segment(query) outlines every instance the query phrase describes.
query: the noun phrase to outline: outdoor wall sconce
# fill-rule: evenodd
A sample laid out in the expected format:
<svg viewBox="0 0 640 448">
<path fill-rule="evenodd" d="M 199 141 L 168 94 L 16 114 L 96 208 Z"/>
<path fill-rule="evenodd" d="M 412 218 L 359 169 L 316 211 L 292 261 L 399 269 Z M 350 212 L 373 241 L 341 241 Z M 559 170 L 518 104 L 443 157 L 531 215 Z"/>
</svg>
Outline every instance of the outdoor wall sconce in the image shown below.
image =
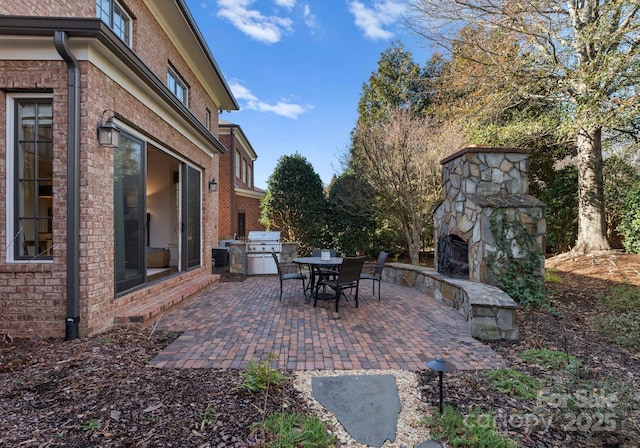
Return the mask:
<svg viewBox="0 0 640 448">
<path fill-rule="evenodd" d="M 115 114 L 113 111 L 105 110 L 102 114 L 99 122 L 97 128 L 97 133 L 99 144 L 106 147 L 114 148 L 118 147 L 119 143 L 119 131 L 113 121 Z M 104 117 L 107 112 L 111 112 L 111 116 L 104 122 Z"/>
<path fill-rule="evenodd" d="M 443 412 L 443 373 L 446 372 L 456 371 L 456 366 L 448 362 L 441 358 L 436 358 L 432 360 L 427 362 L 426 366 L 433 370 L 437 371 L 439 375 L 439 409 L 441 415 Z"/>
<path fill-rule="evenodd" d="M 215 179 L 214 177 L 209 181 L 208 185 L 209 191 L 210 191 L 214 192 L 218 190 L 218 184 Z"/>
</svg>

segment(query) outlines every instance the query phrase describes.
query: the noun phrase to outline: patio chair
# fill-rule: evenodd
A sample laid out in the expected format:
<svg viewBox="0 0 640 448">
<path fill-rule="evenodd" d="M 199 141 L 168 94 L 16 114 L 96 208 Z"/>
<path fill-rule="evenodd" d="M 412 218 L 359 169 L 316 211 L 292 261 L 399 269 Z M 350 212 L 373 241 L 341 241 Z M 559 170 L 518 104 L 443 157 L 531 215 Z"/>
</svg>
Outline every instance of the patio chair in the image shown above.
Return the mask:
<svg viewBox="0 0 640 448">
<path fill-rule="evenodd" d="M 321 279 L 316 285 L 314 307 L 316 306 L 319 297 L 318 290 L 320 286 L 327 287 L 334 290 L 335 295 L 331 297 L 327 297 L 328 300 L 335 299 L 335 311 L 338 312 L 338 308 L 340 297 L 344 295 L 344 291 L 355 289 L 355 299 L 356 309 L 358 306 L 358 290 L 361 271 L 364 263 L 365 257 L 344 257 L 341 265 L 340 270 L 335 279 Z"/>
<path fill-rule="evenodd" d="M 316 275 L 318 278 L 318 280 L 325 279 L 335 279 L 338 272 L 338 268 L 319 268 L 311 271 L 311 275 Z M 312 250 L 312 257 L 321 257 L 322 250 L 317 248 Z M 334 249 L 329 249 L 330 257 L 337 257 L 337 251 Z"/>
<path fill-rule="evenodd" d="M 360 276 L 360 280 L 372 280 L 373 293 L 375 297 L 376 288 L 375 287 L 376 281 L 378 284 L 378 297 L 379 301 L 381 300 L 380 295 L 381 276 L 384 268 L 384 265 L 387 259 L 388 253 L 381 251 L 378 256 L 377 260 L 375 264 L 370 263 L 366 263 L 362 270 L 373 269 L 373 272 L 363 272 Z"/>
<path fill-rule="evenodd" d="M 280 283 L 280 293 L 279 300 L 283 299 L 282 298 L 283 288 L 283 282 L 289 280 L 302 280 L 303 292 L 305 299 L 307 298 L 306 285 L 307 275 L 301 272 L 300 265 L 294 263 L 280 262 L 276 253 L 272 251 L 272 255 L 275 261 L 277 267 L 278 275 Z"/>
</svg>

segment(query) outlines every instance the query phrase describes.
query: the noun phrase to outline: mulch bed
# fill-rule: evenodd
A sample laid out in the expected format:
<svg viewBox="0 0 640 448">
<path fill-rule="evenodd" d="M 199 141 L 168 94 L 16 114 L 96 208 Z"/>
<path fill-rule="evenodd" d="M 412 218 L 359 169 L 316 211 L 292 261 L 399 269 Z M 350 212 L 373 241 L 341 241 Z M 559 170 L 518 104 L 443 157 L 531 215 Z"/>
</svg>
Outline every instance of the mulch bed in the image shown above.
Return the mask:
<svg viewBox="0 0 640 448">
<path fill-rule="evenodd" d="M 251 393 L 238 387 L 243 382 L 243 372 L 235 370 L 170 370 L 147 367 L 147 361 L 177 337 L 176 333 L 115 330 L 98 336 L 70 341 L 28 340 L 0 342 L 0 446 L 15 447 L 260 447 L 265 436 L 251 426 L 268 414 L 285 409 L 289 412 L 309 412 L 301 397 L 287 380 L 281 389 L 263 393 Z M 527 447 L 635 447 L 639 445 L 640 403 L 639 389 L 640 357 L 616 348 L 589 329 L 589 318 L 601 311 L 598 295 L 621 281 L 640 285 L 640 256 L 604 256 L 599 259 L 586 257 L 562 260 L 553 264 L 563 282 L 553 284 L 554 309 L 519 309 L 520 341 L 516 343 L 498 342 L 490 344 L 507 360 L 509 366 L 537 378 L 561 393 L 547 394 L 536 400 L 516 399 L 497 392 L 489 386 L 482 372 L 452 372 L 445 376 L 445 403 L 465 412 L 473 406 L 495 415 L 498 428 Z M 521 361 L 515 354 L 527 348 L 547 348 L 564 351 L 579 358 L 584 368 L 574 371 L 555 372 Z M 437 375 L 426 369 L 419 375 L 426 409 L 434 410 L 438 405 Z M 611 397 L 629 392 L 637 394 L 631 408 L 623 409 Z M 222 272 L 224 281 L 242 281 L 245 277 Z M 566 400 L 584 398 L 582 405 L 569 410 Z M 598 381 L 603 389 L 592 389 Z"/>
</svg>

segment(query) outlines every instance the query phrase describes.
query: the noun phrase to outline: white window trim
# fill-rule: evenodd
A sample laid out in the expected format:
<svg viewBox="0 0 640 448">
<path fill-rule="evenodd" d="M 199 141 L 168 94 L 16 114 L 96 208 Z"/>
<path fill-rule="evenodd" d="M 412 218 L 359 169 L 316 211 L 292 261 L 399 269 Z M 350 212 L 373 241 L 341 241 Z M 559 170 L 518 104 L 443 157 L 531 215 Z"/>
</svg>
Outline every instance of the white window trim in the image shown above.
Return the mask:
<svg viewBox="0 0 640 448">
<path fill-rule="evenodd" d="M 52 264 L 54 259 L 37 259 L 25 260 L 23 259 L 15 260 L 13 246 L 17 240 L 14 236 L 16 231 L 14 224 L 15 203 L 14 199 L 15 185 L 15 122 L 16 118 L 14 113 L 16 100 L 24 98 L 35 99 L 49 99 L 53 100 L 53 94 L 31 93 L 9 93 L 6 97 L 6 139 L 5 143 L 6 153 L 6 160 L 5 171 L 6 182 L 5 186 L 6 194 L 5 200 L 6 218 L 6 240 L 5 251 L 7 263 L 26 264 L 31 264 L 35 263 L 44 264 Z"/>
</svg>

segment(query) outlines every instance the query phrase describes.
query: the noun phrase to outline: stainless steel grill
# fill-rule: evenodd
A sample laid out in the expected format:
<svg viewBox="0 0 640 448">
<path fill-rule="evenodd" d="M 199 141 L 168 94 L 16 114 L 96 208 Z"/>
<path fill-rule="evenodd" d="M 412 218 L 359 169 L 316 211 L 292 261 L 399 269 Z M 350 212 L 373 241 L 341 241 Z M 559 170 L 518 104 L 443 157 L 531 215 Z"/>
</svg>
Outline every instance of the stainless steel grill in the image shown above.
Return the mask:
<svg viewBox="0 0 640 448">
<path fill-rule="evenodd" d="M 249 231 L 247 239 L 247 272 L 249 275 L 272 274 L 277 274 L 277 267 L 271 253 L 275 252 L 279 255 L 282 249 L 282 245 L 280 241 L 280 231 Z"/>
</svg>

